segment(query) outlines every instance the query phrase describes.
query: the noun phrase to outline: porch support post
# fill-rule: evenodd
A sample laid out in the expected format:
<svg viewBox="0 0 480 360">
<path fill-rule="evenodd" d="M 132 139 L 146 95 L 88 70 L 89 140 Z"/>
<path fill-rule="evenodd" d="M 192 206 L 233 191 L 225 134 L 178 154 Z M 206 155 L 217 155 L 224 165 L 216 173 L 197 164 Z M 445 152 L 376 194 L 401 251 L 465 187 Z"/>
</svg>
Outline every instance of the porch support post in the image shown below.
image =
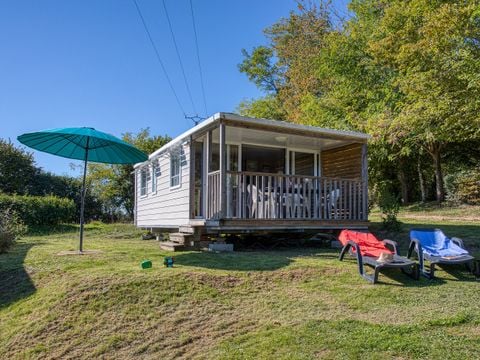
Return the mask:
<svg viewBox="0 0 480 360">
<path fill-rule="evenodd" d="M 209 176 L 208 176 L 210 168 L 210 162 L 211 154 L 210 156 L 211 146 L 211 131 L 207 131 L 204 144 L 204 164 L 203 162 L 204 168 L 203 167 L 204 175 L 204 188 L 203 205 L 204 215 L 205 219 L 210 219 L 212 215 L 210 211 L 210 207 L 209 205 L 211 201 L 209 191 Z"/>
<path fill-rule="evenodd" d="M 190 219 L 195 219 L 195 199 L 196 201 L 195 184 L 195 143 L 192 136 L 190 136 L 189 143 L 189 147 L 190 151 L 189 156 L 189 188 L 190 186 L 189 205 Z"/>
<path fill-rule="evenodd" d="M 134 210 L 133 208 L 134 214 L 134 225 L 137 226 L 138 220 L 137 212 L 138 206 L 138 182 L 137 170 L 135 168 L 134 171 L 132 173 L 134 177 Z"/>
<path fill-rule="evenodd" d="M 367 143 L 362 144 L 362 154 L 361 158 L 362 164 L 362 174 L 361 172 L 363 185 L 362 192 L 362 207 L 363 219 L 364 221 L 368 220 L 368 213 L 367 215 L 368 207 L 368 166 L 367 147 Z"/>
<path fill-rule="evenodd" d="M 227 183 L 226 178 L 227 160 L 226 141 L 225 124 L 221 121 L 219 125 L 219 139 L 220 145 L 219 154 L 220 186 L 220 218 L 224 218 L 226 215 L 226 185 Z"/>
</svg>

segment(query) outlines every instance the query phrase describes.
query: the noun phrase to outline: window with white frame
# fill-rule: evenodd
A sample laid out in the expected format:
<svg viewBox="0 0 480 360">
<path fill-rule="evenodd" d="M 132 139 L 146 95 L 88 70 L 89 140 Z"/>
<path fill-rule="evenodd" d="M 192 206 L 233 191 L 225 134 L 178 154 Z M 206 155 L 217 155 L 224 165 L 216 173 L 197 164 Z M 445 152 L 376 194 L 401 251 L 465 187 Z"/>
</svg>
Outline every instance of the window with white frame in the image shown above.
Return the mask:
<svg viewBox="0 0 480 360">
<path fill-rule="evenodd" d="M 157 184 L 156 167 L 157 166 L 154 162 L 151 167 L 151 192 L 154 194 L 156 194 L 157 190 Z"/>
<path fill-rule="evenodd" d="M 159 161 L 153 161 L 151 167 L 151 190 L 153 194 L 156 194 L 157 192 L 158 177 L 161 175 L 160 166 L 160 165 Z"/>
<path fill-rule="evenodd" d="M 173 152 L 170 156 L 170 187 L 176 187 L 180 186 L 181 168 L 181 157 L 177 154 L 173 154 Z"/>
<path fill-rule="evenodd" d="M 147 169 L 141 169 L 140 172 L 140 195 L 143 196 L 147 195 L 147 176 L 148 172 Z"/>
</svg>

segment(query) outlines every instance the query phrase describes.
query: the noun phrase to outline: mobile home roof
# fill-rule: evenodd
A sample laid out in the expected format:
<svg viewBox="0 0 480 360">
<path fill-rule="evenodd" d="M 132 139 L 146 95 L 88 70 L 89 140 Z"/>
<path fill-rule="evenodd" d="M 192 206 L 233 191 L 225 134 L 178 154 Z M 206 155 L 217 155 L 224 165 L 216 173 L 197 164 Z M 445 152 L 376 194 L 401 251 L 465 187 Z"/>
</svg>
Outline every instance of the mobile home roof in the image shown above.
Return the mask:
<svg viewBox="0 0 480 360">
<path fill-rule="evenodd" d="M 149 155 L 149 160 L 153 159 L 166 151 L 173 146 L 178 144 L 213 124 L 218 122 L 222 119 L 240 123 L 255 125 L 273 129 L 287 129 L 322 135 L 321 134 L 331 136 L 338 136 L 355 140 L 365 141 L 371 137 L 367 134 L 358 132 L 350 131 L 337 130 L 305 125 L 290 123 L 291 122 L 246 117 L 230 113 L 219 112 L 173 139 L 156 151 Z M 137 163 L 135 166 L 136 169 L 144 163 Z"/>
</svg>

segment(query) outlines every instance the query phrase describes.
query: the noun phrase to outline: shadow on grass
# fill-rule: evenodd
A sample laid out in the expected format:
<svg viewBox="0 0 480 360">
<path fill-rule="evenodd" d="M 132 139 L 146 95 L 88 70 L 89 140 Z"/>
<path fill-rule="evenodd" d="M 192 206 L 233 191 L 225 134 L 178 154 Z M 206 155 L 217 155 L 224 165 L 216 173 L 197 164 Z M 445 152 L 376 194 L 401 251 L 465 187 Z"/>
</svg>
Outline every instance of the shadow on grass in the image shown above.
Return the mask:
<svg viewBox="0 0 480 360">
<path fill-rule="evenodd" d="M 79 226 L 75 224 L 61 224 L 57 225 L 50 225 L 35 226 L 29 227 L 28 235 L 38 235 L 38 236 L 54 234 L 58 233 L 60 234 L 67 233 L 71 233 L 78 232 L 79 230 Z"/>
<path fill-rule="evenodd" d="M 16 245 L 7 253 L 0 255 L 0 309 L 13 303 L 34 293 L 36 289 L 24 265 L 24 260 L 30 248 L 38 244 L 28 243 L 21 243 Z"/>
<path fill-rule="evenodd" d="M 419 279 L 415 280 L 405 274 L 399 269 L 391 269 L 385 268 L 380 273 L 378 284 L 381 284 L 391 286 L 410 287 L 421 288 L 426 287 L 439 286 L 444 284 L 447 282 L 443 279 L 439 278 L 431 279 L 424 278 L 421 274 Z M 388 277 L 388 278 L 397 282 L 398 283 L 394 283 L 386 282 L 382 281 L 382 276 Z"/>
<path fill-rule="evenodd" d="M 180 254 L 174 256 L 176 264 L 181 265 L 208 268 L 208 269 L 242 271 L 261 271 L 276 270 L 288 266 L 291 262 L 291 253 L 280 254 L 283 252 L 274 251 L 269 254 L 263 251 L 261 252 L 245 252 L 223 253 L 209 253 L 205 252 Z"/>
<path fill-rule="evenodd" d="M 472 282 L 476 282 L 478 281 L 475 275 L 470 272 L 465 265 L 457 264 L 453 265 L 437 264 L 437 268 L 435 274 L 435 278 L 441 276 L 441 273 L 439 274 L 440 269 L 449 274 L 453 279 L 448 279 L 452 281 Z"/>
<path fill-rule="evenodd" d="M 425 278 L 420 275 L 419 280 L 415 280 L 397 268 L 383 268 L 380 272 L 377 283 L 375 284 L 382 285 L 392 286 L 407 287 L 413 287 L 420 288 L 425 287 L 438 286 L 447 282 L 444 279 L 438 278 L 431 280 Z M 355 266 L 356 273 L 358 276 L 358 268 L 356 258 L 346 257 L 343 262 L 349 263 L 353 266 Z M 364 265 L 365 272 L 370 275 L 374 274 L 374 269 L 370 266 Z M 393 283 L 384 281 L 385 277 L 395 281 L 397 283 Z"/>
</svg>

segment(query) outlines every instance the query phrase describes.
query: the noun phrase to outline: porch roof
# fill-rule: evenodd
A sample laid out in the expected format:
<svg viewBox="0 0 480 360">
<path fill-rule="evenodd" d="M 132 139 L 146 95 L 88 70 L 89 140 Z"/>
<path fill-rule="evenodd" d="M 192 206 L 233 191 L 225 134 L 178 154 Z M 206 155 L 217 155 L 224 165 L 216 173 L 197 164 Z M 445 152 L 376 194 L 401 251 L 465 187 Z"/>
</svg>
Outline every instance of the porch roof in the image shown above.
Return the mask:
<svg viewBox="0 0 480 360">
<path fill-rule="evenodd" d="M 135 164 L 134 168 L 138 167 L 163 153 L 173 146 L 177 146 L 189 138 L 189 137 L 201 132 L 210 127 L 212 127 L 221 120 L 225 121 L 228 125 L 258 128 L 266 130 L 285 132 L 292 132 L 301 133 L 307 136 L 310 134 L 317 137 L 324 136 L 332 138 L 345 139 L 361 142 L 366 142 L 370 137 L 370 135 L 359 132 L 330 129 L 313 126 L 297 124 L 289 122 L 265 119 L 252 118 L 224 112 L 220 112 L 213 115 L 207 119 L 176 137 L 156 151 L 149 155 L 149 160 L 143 163 L 139 163 Z"/>
</svg>

